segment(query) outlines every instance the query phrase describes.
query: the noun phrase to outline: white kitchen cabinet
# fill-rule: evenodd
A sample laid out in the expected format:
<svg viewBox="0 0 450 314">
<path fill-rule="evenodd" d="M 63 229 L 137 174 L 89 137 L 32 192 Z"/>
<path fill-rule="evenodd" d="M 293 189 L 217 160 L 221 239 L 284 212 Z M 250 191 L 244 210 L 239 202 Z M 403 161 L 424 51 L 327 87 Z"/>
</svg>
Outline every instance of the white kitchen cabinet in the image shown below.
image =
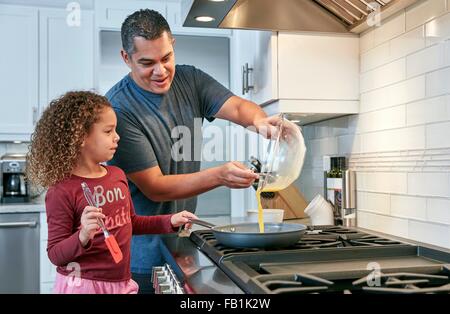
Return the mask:
<svg viewBox="0 0 450 314">
<path fill-rule="evenodd" d="M 316 99 L 339 100 L 359 100 L 359 38 L 351 36 L 310 34 L 278 33 L 278 76 L 279 98 L 286 99 Z"/>
<path fill-rule="evenodd" d="M 253 68 L 255 56 L 256 31 L 242 30 L 233 30 L 233 36 L 231 40 L 231 46 L 232 82 L 231 87 L 233 92 L 240 97 L 247 99 L 251 99 L 251 91 L 253 87 Z"/>
<path fill-rule="evenodd" d="M 0 5 L 0 33 L 5 42 L 15 49 L 3 49 L 0 56 L 0 71 L 5 74 L 0 89 L 3 103 L 0 107 L 0 139 L 9 141 L 18 140 L 28 141 L 39 115 L 51 100 L 70 90 L 90 90 L 94 88 L 94 34 L 93 13 L 88 10 L 81 11 L 79 26 L 71 24 L 68 20 L 69 12 L 64 9 L 57 9 Z"/>
<path fill-rule="evenodd" d="M 253 89 L 251 92 L 251 100 L 258 104 L 266 103 L 274 100 L 278 98 L 278 37 L 276 32 L 258 31 L 254 33 L 255 39 L 255 43 L 253 67 Z"/>
<path fill-rule="evenodd" d="M 126 17 L 136 11 L 142 9 L 151 9 L 160 12 L 166 18 L 166 1 L 134 0 L 129 0 L 125 1 L 121 0 L 96 0 L 95 5 L 96 19 L 97 27 L 103 29 L 120 30 L 122 24 Z"/>
<path fill-rule="evenodd" d="M 51 263 L 48 257 L 47 252 L 48 229 L 47 226 L 46 213 L 41 211 L 40 216 L 40 293 L 43 294 L 52 293 L 52 291 L 56 276 L 56 266 Z"/>
<path fill-rule="evenodd" d="M 277 33 L 268 31 L 244 30 L 233 30 L 232 47 L 233 66 L 234 78 L 234 87 L 233 92 L 239 96 L 253 101 L 258 104 L 266 103 L 278 98 L 277 81 L 278 70 L 277 63 Z"/>
<path fill-rule="evenodd" d="M 2 81 L 0 84 L 0 95 L 2 96 L 0 108 L 0 140 L 28 140 L 34 126 L 35 121 L 37 117 L 38 103 L 38 10 L 34 8 L 16 6 L 0 5 L 0 38 L 4 44 L 0 53 L 0 73 L 2 73 Z"/>
<path fill-rule="evenodd" d="M 269 36 L 263 33 L 257 36 L 258 47 L 255 59 L 254 86 L 251 99 L 261 105 L 269 116 L 281 112 L 288 113 L 291 120 L 298 120 L 300 124 L 306 124 L 350 114 L 357 114 L 359 110 L 359 38 L 352 35 L 324 34 L 311 33 L 288 33 L 280 32 L 276 35 Z"/>
<path fill-rule="evenodd" d="M 120 30 L 122 24 L 127 16 L 140 9 L 151 9 L 159 12 L 165 17 L 171 28 L 172 33 L 180 35 L 218 36 L 231 36 L 231 30 L 227 29 L 202 28 L 188 27 L 183 27 L 184 18 L 182 12 L 180 1 L 135 0 L 131 1 L 113 0 L 96 0 L 95 5 L 96 19 L 97 27 L 104 30 Z"/>
<path fill-rule="evenodd" d="M 231 89 L 236 95 L 260 104 L 277 98 L 276 93 L 276 70 L 277 72 L 276 51 L 277 34 L 269 31 L 243 30 L 233 30 L 233 35 L 231 38 Z M 246 189 L 237 189 L 233 190 L 235 200 L 233 216 L 245 216 L 248 209 L 257 209 L 256 194 L 252 186 Z M 246 138 L 246 142 L 244 154 L 244 161 L 248 160 L 251 156 L 260 157 L 259 146 L 260 137 L 256 133 L 243 129 L 234 130 L 238 133 L 242 132 L 241 137 Z"/>
<path fill-rule="evenodd" d="M 39 15 L 40 45 L 39 53 L 40 103 L 41 112 L 48 105 L 50 101 L 70 90 L 92 90 L 94 87 L 94 20 L 92 11 L 81 11 L 80 22 L 78 26 L 67 22 L 68 14 L 67 10 L 57 9 L 39 9 Z"/>
</svg>

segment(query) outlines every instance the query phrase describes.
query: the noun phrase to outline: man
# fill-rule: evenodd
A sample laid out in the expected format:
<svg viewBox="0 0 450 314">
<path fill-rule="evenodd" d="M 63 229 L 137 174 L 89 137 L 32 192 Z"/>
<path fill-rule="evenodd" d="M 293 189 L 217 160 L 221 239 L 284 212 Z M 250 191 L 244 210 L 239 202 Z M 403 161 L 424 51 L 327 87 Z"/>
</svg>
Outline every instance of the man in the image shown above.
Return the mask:
<svg viewBox="0 0 450 314">
<path fill-rule="evenodd" d="M 121 138 L 118 149 L 111 163 L 121 167 L 126 173 L 130 182 L 130 189 L 137 215 L 154 215 L 172 213 L 185 209 L 194 212 L 196 207 L 196 196 L 219 186 L 225 186 L 231 188 L 248 188 L 258 176 L 238 162 L 228 162 L 221 166 L 200 171 L 200 160 L 180 160 L 172 158 L 172 149 L 177 139 L 172 138 L 174 129 L 180 126 L 187 127 L 192 135 L 196 134 L 194 130 L 194 118 L 211 120 L 215 118 L 225 119 L 245 127 L 254 126 L 257 130 L 273 128 L 271 121 L 257 105 L 236 96 L 207 74 L 191 66 L 175 66 L 174 41 L 168 23 L 158 12 L 150 10 L 140 10 L 127 17 L 121 28 L 122 45 L 121 56 L 132 71 L 115 85 L 106 95 L 112 104 L 118 118 L 117 131 Z M 153 266 L 161 265 L 163 261 L 158 254 L 159 236 L 140 236 L 133 238 L 132 245 L 131 270 L 133 277 L 139 284 L 141 293 L 151 292 L 150 275 Z M 192 138 L 192 144 L 196 141 Z"/>
</svg>

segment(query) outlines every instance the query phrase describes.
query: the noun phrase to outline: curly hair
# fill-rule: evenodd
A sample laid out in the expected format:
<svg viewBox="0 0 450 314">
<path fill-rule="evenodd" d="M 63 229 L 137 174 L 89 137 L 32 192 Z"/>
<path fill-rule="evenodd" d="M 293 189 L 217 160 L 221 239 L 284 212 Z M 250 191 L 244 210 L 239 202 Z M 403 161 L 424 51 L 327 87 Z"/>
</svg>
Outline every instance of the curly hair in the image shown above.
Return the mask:
<svg viewBox="0 0 450 314">
<path fill-rule="evenodd" d="M 91 126 L 98 121 L 101 110 L 111 105 L 106 98 L 91 92 L 83 91 L 71 91 L 52 101 L 43 113 L 31 137 L 31 141 L 27 155 L 27 179 L 37 186 L 46 188 L 55 184 L 69 177 L 80 155 L 81 146 L 85 138 L 89 133 Z"/>
</svg>

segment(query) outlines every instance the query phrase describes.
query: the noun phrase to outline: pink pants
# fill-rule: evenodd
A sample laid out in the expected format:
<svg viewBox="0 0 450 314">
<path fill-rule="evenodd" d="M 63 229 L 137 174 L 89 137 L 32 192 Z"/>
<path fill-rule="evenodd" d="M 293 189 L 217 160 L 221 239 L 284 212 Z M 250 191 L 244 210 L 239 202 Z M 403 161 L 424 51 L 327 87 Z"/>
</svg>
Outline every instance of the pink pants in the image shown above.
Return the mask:
<svg viewBox="0 0 450 314">
<path fill-rule="evenodd" d="M 58 294 L 137 294 L 139 287 L 135 281 L 131 279 L 125 281 L 115 282 L 102 281 L 96 280 L 92 280 L 81 278 L 76 278 L 67 276 L 57 273 L 53 293 Z"/>
</svg>

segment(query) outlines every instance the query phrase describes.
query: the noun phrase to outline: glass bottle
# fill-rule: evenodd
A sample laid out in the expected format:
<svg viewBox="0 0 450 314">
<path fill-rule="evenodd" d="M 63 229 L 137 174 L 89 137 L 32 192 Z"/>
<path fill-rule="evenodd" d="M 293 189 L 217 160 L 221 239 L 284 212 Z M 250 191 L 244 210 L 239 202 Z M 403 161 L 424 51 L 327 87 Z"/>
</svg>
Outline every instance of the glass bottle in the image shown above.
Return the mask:
<svg viewBox="0 0 450 314">
<path fill-rule="evenodd" d="M 328 173 L 327 177 L 330 178 L 336 178 L 337 172 L 337 158 L 335 157 L 331 157 L 330 160 L 331 168 L 329 172 Z"/>
</svg>

